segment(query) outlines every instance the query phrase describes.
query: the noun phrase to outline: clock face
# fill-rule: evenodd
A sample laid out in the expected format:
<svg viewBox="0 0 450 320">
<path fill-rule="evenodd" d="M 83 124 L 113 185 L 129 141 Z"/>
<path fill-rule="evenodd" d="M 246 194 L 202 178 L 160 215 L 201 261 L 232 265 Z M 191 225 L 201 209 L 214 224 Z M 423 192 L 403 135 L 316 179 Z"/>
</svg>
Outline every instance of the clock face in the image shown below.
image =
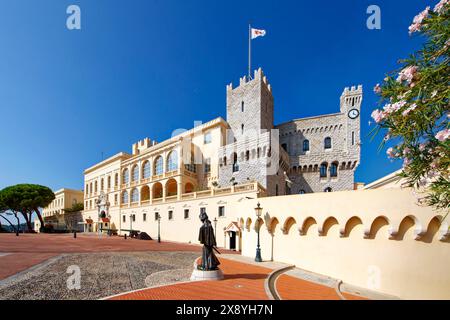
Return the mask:
<svg viewBox="0 0 450 320">
<path fill-rule="evenodd" d="M 354 119 L 356 119 L 359 115 L 359 111 L 357 109 L 353 109 L 349 111 L 348 114 L 349 118 Z"/>
</svg>

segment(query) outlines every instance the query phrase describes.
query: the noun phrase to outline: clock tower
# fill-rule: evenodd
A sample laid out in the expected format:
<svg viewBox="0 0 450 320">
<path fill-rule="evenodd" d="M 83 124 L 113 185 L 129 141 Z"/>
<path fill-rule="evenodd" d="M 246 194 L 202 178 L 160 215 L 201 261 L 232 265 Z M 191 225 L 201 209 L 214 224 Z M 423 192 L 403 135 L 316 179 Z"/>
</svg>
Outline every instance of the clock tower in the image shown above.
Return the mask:
<svg viewBox="0 0 450 320">
<path fill-rule="evenodd" d="M 340 107 L 341 113 L 345 114 L 346 122 L 345 132 L 346 136 L 346 150 L 349 154 L 360 155 L 360 116 L 363 92 L 362 85 L 356 86 L 358 87 L 345 88 L 341 96 L 340 103 Z"/>
</svg>

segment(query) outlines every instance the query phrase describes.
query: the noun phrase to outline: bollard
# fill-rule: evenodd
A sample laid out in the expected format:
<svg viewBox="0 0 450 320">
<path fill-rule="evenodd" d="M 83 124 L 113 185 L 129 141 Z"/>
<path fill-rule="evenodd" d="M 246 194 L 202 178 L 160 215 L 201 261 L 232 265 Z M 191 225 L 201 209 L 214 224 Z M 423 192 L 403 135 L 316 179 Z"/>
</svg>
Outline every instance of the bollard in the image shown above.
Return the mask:
<svg viewBox="0 0 450 320">
<path fill-rule="evenodd" d="M 125 241 L 127 239 L 127 235 L 125 233 L 124 237 Z"/>
<path fill-rule="evenodd" d="M 73 236 L 75 240 L 77 237 L 77 233 L 78 232 L 74 231 L 74 235 Z"/>
</svg>

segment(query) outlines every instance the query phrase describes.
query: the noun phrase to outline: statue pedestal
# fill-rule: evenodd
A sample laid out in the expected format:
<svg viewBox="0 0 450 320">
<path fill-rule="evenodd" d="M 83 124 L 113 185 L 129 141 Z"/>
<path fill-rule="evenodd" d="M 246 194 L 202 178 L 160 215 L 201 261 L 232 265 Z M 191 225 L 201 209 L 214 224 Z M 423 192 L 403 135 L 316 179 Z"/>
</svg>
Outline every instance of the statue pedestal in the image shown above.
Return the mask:
<svg viewBox="0 0 450 320">
<path fill-rule="evenodd" d="M 193 281 L 213 281 L 222 280 L 224 277 L 223 273 L 219 268 L 218 270 L 206 271 L 200 270 L 195 267 L 191 276 L 190 280 Z"/>
</svg>

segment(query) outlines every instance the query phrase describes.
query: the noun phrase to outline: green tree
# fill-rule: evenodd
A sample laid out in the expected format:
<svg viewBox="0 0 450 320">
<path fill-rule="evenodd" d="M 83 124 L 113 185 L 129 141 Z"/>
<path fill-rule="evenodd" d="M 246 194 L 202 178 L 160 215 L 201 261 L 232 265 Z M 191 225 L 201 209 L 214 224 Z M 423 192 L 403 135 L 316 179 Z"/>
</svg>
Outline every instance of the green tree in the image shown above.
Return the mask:
<svg viewBox="0 0 450 320">
<path fill-rule="evenodd" d="M 0 191 L 1 197 L 3 204 L 6 208 L 14 213 L 21 213 L 26 221 L 28 229 L 32 232 L 33 228 L 31 224 L 31 219 L 33 212 L 36 214 L 42 226 L 44 226 L 44 222 L 39 208 L 43 208 L 49 205 L 56 197 L 50 188 L 44 186 L 31 184 L 18 184 L 18 185 L 7 187 Z"/>
<path fill-rule="evenodd" d="M 450 37 L 449 0 L 441 0 L 432 10 L 428 7 L 414 18 L 413 22 L 409 29 L 410 34 L 418 34 L 424 37 L 424 46 L 408 58 L 400 61 L 402 65 L 400 69 L 386 76 L 382 85 L 377 84 L 373 90 L 381 96 L 381 104 L 385 104 L 383 108 L 374 110 L 372 116 L 377 124 L 375 135 L 382 130 L 385 134 L 381 148 L 388 144 L 387 154 L 391 159 L 403 159 L 403 169 L 400 176 L 405 179 L 408 186 L 415 187 L 423 192 L 419 197 L 419 202 L 448 212 L 450 205 L 450 182 L 449 178 L 450 152 L 449 102 L 450 94 L 450 78 L 449 55 Z"/>
</svg>

